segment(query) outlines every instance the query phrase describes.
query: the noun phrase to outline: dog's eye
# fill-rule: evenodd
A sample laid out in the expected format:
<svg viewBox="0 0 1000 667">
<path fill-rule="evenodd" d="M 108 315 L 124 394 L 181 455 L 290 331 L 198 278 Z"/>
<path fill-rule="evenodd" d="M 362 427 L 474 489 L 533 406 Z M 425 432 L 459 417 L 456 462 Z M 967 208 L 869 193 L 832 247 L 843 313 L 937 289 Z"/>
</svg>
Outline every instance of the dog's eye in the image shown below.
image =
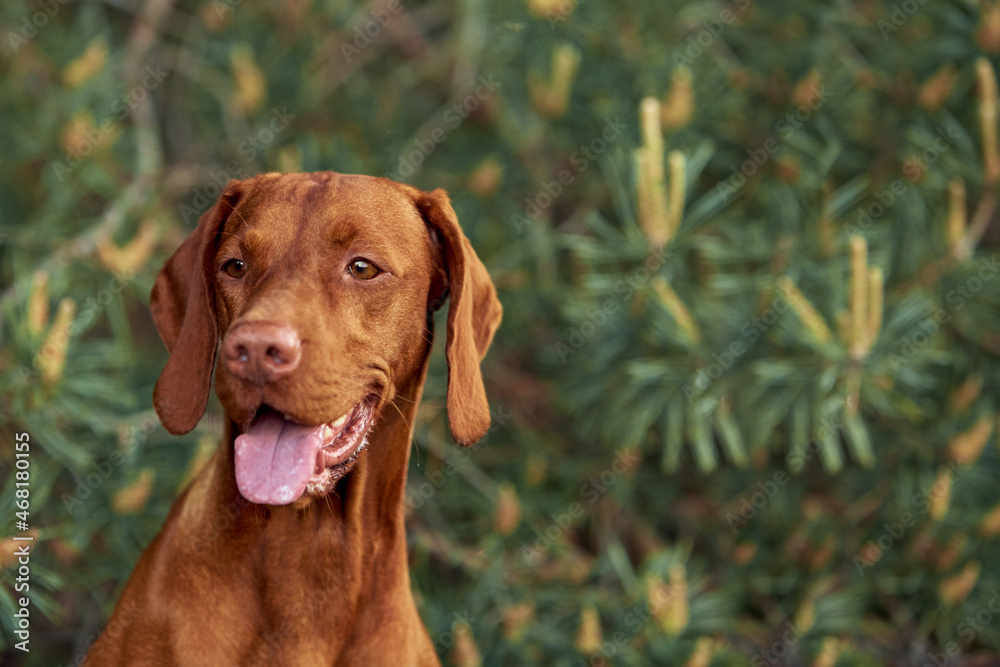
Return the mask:
<svg viewBox="0 0 1000 667">
<path fill-rule="evenodd" d="M 246 266 L 244 262 L 238 259 L 231 259 L 224 264 L 222 268 L 230 277 L 236 278 L 240 278 L 246 273 Z"/>
<path fill-rule="evenodd" d="M 348 267 L 349 271 L 354 278 L 361 280 L 369 280 L 380 274 L 380 269 L 366 259 L 358 258 L 351 261 Z"/>
</svg>

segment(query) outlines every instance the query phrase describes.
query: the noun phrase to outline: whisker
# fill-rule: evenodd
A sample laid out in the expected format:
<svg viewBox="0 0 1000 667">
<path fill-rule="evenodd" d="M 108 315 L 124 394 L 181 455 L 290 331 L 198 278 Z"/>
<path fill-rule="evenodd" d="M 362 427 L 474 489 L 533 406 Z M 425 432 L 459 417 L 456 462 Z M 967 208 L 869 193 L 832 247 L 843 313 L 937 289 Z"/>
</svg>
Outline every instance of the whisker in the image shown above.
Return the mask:
<svg viewBox="0 0 1000 667">
<path fill-rule="evenodd" d="M 409 430 L 410 429 L 412 435 L 412 426 L 407 421 L 405 415 L 395 403 L 395 400 L 390 403 L 397 411 Z"/>
<path fill-rule="evenodd" d="M 236 216 L 239 220 L 241 224 L 235 230 L 226 230 L 225 227 L 220 231 L 220 237 L 224 237 L 226 235 L 230 235 L 235 236 L 239 229 L 245 226 L 249 226 L 249 222 L 240 214 L 234 206 L 230 206 L 230 214 Z"/>
</svg>

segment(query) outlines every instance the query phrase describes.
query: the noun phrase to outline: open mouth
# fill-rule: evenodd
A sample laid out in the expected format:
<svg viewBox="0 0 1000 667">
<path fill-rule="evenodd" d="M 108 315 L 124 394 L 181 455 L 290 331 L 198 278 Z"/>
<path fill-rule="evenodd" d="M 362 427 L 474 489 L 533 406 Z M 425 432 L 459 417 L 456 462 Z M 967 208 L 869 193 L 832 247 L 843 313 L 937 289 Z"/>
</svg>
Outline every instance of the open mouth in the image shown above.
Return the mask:
<svg viewBox="0 0 1000 667">
<path fill-rule="evenodd" d="M 367 443 L 367 436 L 374 419 L 375 399 L 368 398 L 334 421 L 317 425 L 301 425 L 268 406 L 262 406 L 248 427 L 235 440 L 235 469 L 237 484 L 241 494 L 250 501 L 261 504 L 283 505 L 295 502 L 304 492 L 321 493 L 329 490 L 335 482 L 351 470 L 359 453 Z"/>
</svg>

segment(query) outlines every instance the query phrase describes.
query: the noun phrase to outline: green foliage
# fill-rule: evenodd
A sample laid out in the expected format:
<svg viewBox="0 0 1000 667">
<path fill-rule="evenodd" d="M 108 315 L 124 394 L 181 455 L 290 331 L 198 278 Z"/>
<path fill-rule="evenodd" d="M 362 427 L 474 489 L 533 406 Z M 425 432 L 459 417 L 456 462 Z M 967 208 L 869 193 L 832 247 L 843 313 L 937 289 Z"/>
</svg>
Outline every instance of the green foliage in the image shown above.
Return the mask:
<svg viewBox="0 0 1000 667">
<path fill-rule="evenodd" d="M 496 427 L 474 451 L 456 449 L 446 433 L 444 359 L 435 355 L 416 432 L 407 496 L 413 585 L 423 617 L 444 661 L 467 665 L 470 635 L 485 664 L 818 664 L 923 664 L 945 652 L 993 653 L 1000 649 L 1000 539 L 1000 390 L 1000 231 L 996 224 L 996 121 L 988 109 L 1000 41 L 1000 14 L 992 3 L 560 2 L 401 2 L 355 6 L 337 1 L 251 4 L 210 0 L 175 3 L 6 3 L 0 11 L 0 143 L 0 480 L 0 638 L 11 662 L 25 659 L 13 647 L 15 508 L 15 433 L 31 437 L 32 651 L 28 664 L 71 664 L 101 628 L 140 552 L 156 533 L 176 495 L 221 434 L 221 408 L 214 404 L 196 432 L 178 439 L 164 433 L 151 409 L 151 390 L 167 356 L 148 317 L 148 295 L 155 273 L 228 179 L 265 171 L 324 170 L 384 175 L 450 192 L 463 225 L 499 288 L 506 318 L 484 367 Z M 647 96 L 661 102 L 655 132 L 639 112 Z"/>
</svg>

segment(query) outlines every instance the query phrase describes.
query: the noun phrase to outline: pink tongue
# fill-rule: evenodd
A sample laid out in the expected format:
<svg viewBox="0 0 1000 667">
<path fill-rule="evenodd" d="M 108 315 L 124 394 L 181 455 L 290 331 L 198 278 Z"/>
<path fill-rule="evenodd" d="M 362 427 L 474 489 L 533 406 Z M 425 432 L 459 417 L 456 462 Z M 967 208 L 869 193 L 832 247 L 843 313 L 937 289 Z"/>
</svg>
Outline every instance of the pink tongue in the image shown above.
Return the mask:
<svg viewBox="0 0 1000 667">
<path fill-rule="evenodd" d="M 235 469 L 238 488 L 244 497 L 255 503 L 275 505 L 289 504 L 300 497 L 315 470 L 318 452 L 322 443 L 320 435 L 321 426 L 304 426 L 288 420 L 275 412 L 268 412 L 257 417 L 246 432 L 235 439 Z"/>
</svg>

